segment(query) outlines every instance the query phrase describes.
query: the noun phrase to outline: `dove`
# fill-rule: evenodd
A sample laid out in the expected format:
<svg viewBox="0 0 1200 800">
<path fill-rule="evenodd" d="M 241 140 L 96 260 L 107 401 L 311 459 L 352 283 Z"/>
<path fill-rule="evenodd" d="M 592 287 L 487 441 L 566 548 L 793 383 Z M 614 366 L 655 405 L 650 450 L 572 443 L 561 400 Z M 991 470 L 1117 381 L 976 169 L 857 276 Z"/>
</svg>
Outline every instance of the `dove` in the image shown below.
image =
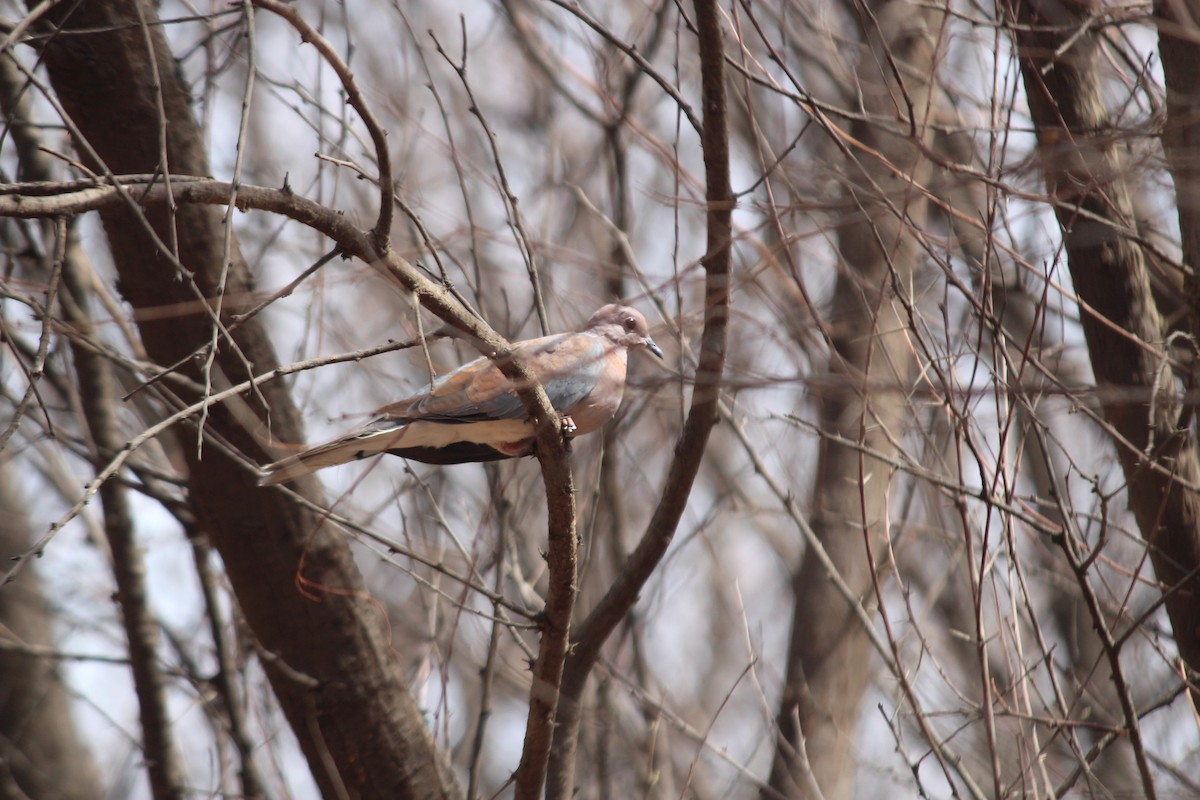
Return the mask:
<svg viewBox="0 0 1200 800">
<path fill-rule="evenodd" d="M 264 467 L 260 485 L 273 485 L 290 481 L 321 469 L 387 453 L 411 460 L 440 465 L 501 460 L 533 454 L 535 432 L 531 421 L 511 382 L 488 358 L 480 357 L 443 376 L 414 395 L 379 409 L 374 420 L 348 435 L 288 457 Z M 543 386 L 553 408 L 562 416 L 564 434 L 574 438 L 597 430 L 613 418 L 623 398 L 629 350 L 647 349 L 661 360 L 664 353 L 651 337 L 644 316 L 629 306 L 609 304 L 596 311 L 582 329 L 513 343 L 513 349 Z"/>
</svg>

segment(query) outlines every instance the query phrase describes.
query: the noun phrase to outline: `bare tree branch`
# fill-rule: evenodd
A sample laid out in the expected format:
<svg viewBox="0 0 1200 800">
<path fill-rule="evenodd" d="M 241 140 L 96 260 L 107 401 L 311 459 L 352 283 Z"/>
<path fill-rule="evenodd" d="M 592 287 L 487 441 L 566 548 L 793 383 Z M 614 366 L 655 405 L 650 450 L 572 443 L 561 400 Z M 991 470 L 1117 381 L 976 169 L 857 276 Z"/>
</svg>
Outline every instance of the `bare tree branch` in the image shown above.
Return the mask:
<svg viewBox="0 0 1200 800">
<path fill-rule="evenodd" d="M 705 269 L 704 326 L 691 406 L 674 454 L 660 501 L 636 549 L 630 555 L 615 583 L 572 633 L 572 649 L 563 680 L 563 693 L 550 772 L 547 781 L 547 798 L 566 798 L 572 795 L 583 689 L 605 641 L 636 601 L 641 588 L 664 555 L 686 506 L 717 413 L 726 352 L 730 310 L 733 231 L 731 222 L 734 200 L 730 183 L 729 147 L 722 24 L 715 1 L 696 0 L 697 44 L 701 59 L 703 107 L 702 142 L 706 170 L 707 250 L 702 263 Z"/>
<path fill-rule="evenodd" d="M 303 42 L 311 44 L 317 49 L 323 60 L 332 67 L 346 92 L 347 101 L 359 115 L 368 131 L 375 149 L 375 156 L 379 173 L 378 184 L 380 189 L 378 218 L 372 232 L 373 244 L 380 252 L 390 249 L 391 232 L 394 212 L 394 184 L 386 131 L 382 127 L 359 87 L 353 73 L 328 40 L 310 25 L 296 8 L 278 0 L 252 0 L 254 6 L 268 10 L 286 20 L 300 35 Z"/>
</svg>

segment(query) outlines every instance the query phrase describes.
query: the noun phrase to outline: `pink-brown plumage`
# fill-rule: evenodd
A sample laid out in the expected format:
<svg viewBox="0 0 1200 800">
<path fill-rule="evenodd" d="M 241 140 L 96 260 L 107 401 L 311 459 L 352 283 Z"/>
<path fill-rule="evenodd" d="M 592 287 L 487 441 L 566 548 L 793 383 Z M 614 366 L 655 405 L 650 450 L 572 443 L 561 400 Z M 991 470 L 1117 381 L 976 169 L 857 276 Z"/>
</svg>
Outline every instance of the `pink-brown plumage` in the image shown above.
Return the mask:
<svg viewBox="0 0 1200 800">
<path fill-rule="evenodd" d="M 451 372 L 413 396 L 381 408 L 377 419 L 347 436 L 281 460 L 264 468 L 263 485 L 285 482 L 325 467 L 340 464 L 385 452 L 428 463 L 446 464 L 496 460 L 530 454 L 533 446 L 533 427 L 511 383 L 489 359 L 479 358 Z M 641 313 L 627 306 L 607 305 L 597 311 L 582 330 L 518 342 L 513 347 L 545 389 L 553 407 L 573 424 L 572 437 L 592 432 L 609 421 L 620 406 L 626 377 L 627 354 L 630 349 L 646 348 L 662 359 L 662 352 L 649 335 L 648 327 Z"/>
</svg>

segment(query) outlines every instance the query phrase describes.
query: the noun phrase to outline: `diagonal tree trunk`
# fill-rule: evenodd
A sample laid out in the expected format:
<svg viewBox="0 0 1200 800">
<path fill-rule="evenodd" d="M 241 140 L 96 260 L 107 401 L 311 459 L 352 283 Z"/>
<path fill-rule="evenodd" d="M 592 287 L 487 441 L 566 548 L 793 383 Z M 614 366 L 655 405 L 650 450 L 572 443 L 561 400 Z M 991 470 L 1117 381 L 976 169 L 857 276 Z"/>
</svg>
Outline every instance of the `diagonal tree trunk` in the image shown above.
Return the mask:
<svg viewBox="0 0 1200 800">
<path fill-rule="evenodd" d="M 1021 68 L 1048 185 L 1062 230 L 1074 287 L 1084 305 L 1080 314 L 1106 420 L 1117 435 L 1116 450 L 1129 486 L 1129 503 L 1149 548 L 1150 558 L 1162 587 L 1179 652 L 1191 670 L 1200 669 L 1200 582 L 1200 495 L 1186 487 L 1200 485 L 1200 467 L 1189 417 L 1181 416 L 1174 374 L 1162 348 L 1165 327 L 1152 297 L 1143 249 L 1129 238 L 1135 226 L 1133 206 L 1121 172 L 1118 145 L 1103 101 L 1095 36 L 1085 32 L 1093 6 L 1036 0 L 1019 4 L 1013 9 Z"/>
<path fill-rule="evenodd" d="M 257 488 L 253 474 L 213 443 L 198 451 L 194 427 L 178 429 L 188 461 L 190 501 L 200 525 L 221 555 L 242 610 L 265 655 L 264 667 L 325 797 L 458 797 L 458 788 L 396 666 L 344 540 L 321 529 L 321 520 L 279 492 Z M 178 75 L 150 2 L 125 1 L 60 5 L 44 18 L 46 38 L 41 53 L 59 102 L 74 125 L 81 161 L 96 172 L 207 174 L 201 132 L 191 114 L 189 93 Z M 162 366 L 185 362 L 180 372 L 198 382 L 213 324 L 197 293 L 210 305 L 223 293 L 225 316 L 244 310 L 254 286 L 234 241 L 224 265 L 224 229 L 219 208 L 192 206 L 134 212 L 125 208 L 100 212 L 126 299 L 138 310 L 174 307 L 180 312 L 168 317 L 151 313 L 138 319 L 145 350 Z M 261 327 L 253 318 L 238 327 L 231 340 L 222 334 L 210 376 L 217 388 L 272 369 L 278 363 Z M 246 404 L 279 439 L 302 441 L 297 415 L 282 383 L 263 386 L 269 411 L 251 396 Z M 266 457 L 253 430 L 222 408 L 213 408 L 205 423 L 236 449 L 260 460 Z M 301 574 L 307 585 L 330 588 L 315 602 L 296 589 Z M 192 277 L 180 275 L 163 244 L 178 242 L 178 257 Z M 320 498 L 315 480 L 299 485 L 310 500 Z M 169 163 L 160 163 L 160 146 Z"/>
</svg>

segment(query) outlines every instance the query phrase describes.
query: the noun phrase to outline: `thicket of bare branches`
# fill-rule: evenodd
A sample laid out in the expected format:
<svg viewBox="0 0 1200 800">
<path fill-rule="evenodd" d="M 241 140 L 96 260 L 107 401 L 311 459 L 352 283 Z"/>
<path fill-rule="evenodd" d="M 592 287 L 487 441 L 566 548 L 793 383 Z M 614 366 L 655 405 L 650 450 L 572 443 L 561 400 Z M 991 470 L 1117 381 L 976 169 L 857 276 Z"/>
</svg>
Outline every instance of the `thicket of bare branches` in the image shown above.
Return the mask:
<svg viewBox="0 0 1200 800">
<path fill-rule="evenodd" d="M 1029 0 L 993 4 L 879 2 L 316 2 L 47 2 L 2 5 L 0 57 L 0 388 L 0 797 L 753 797 L 1200 797 L 1200 465 L 1194 409 L 1200 312 L 1200 1 L 1137 5 Z M 518 382 L 529 375 L 508 342 L 573 327 L 616 298 L 646 311 L 667 365 L 634 356 L 623 406 L 612 425 L 565 448 L 554 411 L 535 382 L 519 394 L 537 425 L 537 459 L 433 468 L 388 457 L 329 470 L 286 487 L 257 487 L 258 468 L 304 444 L 333 437 L 480 352 Z"/>
</svg>

